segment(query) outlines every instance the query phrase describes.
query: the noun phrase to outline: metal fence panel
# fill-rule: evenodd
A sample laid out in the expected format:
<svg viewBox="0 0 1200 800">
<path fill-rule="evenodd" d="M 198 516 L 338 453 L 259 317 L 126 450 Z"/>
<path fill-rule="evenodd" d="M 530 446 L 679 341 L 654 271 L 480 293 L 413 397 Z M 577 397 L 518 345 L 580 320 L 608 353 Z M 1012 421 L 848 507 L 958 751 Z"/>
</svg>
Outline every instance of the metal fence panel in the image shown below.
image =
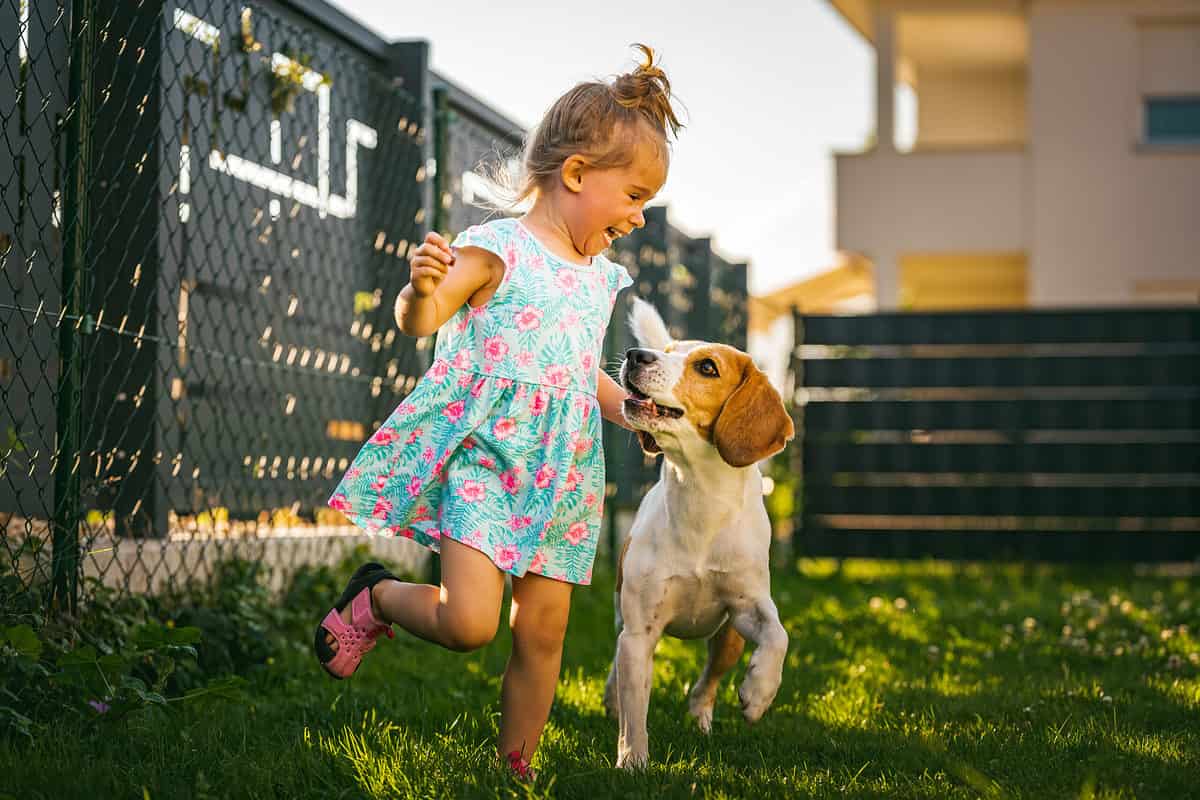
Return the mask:
<svg viewBox="0 0 1200 800">
<path fill-rule="evenodd" d="M 803 551 L 818 555 L 1066 560 L 1175 560 L 1200 558 L 1200 312 L 1188 309 L 1104 309 L 1094 310 L 872 315 L 861 317 L 798 316 L 792 372 L 800 377 L 796 400 L 802 424 L 803 498 L 798 537 Z"/>
</svg>

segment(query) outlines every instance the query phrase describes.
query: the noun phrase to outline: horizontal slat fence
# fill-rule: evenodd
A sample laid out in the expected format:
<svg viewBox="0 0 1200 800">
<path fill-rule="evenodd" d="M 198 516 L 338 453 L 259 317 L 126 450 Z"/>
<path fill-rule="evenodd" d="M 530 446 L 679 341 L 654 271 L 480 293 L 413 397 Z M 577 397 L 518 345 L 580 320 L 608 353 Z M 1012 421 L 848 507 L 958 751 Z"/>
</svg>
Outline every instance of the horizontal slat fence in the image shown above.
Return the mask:
<svg viewBox="0 0 1200 800">
<path fill-rule="evenodd" d="M 1100 309 L 1096 310 L 911 314 L 888 313 L 857 317 L 797 316 L 793 373 L 796 377 L 796 413 L 801 424 L 803 485 L 797 545 L 809 555 L 965 559 L 1173 561 L 1200 558 L 1200 309 Z"/>
</svg>

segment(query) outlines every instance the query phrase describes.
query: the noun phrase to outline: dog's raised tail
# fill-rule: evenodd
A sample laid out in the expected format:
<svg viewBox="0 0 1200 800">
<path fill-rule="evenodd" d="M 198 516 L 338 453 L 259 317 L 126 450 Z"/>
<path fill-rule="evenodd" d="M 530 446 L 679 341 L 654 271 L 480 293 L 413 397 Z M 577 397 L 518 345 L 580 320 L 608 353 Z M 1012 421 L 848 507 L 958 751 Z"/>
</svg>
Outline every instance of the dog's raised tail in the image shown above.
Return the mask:
<svg viewBox="0 0 1200 800">
<path fill-rule="evenodd" d="M 662 318 L 653 305 L 643 299 L 634 297 L 632 302 L 629 318 L 630 329 L 639 345 L 646 348 L 662 351 L 673 340 Z"/>
</svg>

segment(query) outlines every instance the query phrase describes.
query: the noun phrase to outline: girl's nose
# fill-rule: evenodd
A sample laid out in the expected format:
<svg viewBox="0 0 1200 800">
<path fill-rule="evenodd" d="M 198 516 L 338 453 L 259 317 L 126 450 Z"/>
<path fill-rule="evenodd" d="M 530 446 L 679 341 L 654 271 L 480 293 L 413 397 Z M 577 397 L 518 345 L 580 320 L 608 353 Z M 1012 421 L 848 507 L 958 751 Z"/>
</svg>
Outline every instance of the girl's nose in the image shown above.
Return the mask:
<svg viewBox="0 0 1200 800">
<path fill-rule="evenodd" d="M 640 208 L 629 219 L 630 223 L 637 228 L 645 227 L 645 220 L 643 212 Z"/>
</svg>

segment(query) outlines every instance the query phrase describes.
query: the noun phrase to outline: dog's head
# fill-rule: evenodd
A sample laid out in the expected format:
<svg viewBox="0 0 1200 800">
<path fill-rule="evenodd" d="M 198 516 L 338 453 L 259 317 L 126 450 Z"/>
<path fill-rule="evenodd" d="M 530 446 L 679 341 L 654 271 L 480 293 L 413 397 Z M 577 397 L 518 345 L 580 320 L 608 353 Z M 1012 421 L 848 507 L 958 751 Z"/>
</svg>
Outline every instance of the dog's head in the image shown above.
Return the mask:
<svg viewBox="0 0 1200 800">
<path fill-rule="evenodd" d="M 623 416 L 636 431 L 645 452 L 683 453 L 698 440 L 715 447 L 723 461 L 734 467 L 746 467 L 779 452 L 794 435 L 794 426 L 780 396 L 748 354 L 727 345 L 696 341 L 673 341 L 657 311 L 647 302 L 635 298 L 629 322 L 640 347 L 628 351 L 620 372 L 620 383 L 632 395 L 623 402 Z"/>
</svg>

